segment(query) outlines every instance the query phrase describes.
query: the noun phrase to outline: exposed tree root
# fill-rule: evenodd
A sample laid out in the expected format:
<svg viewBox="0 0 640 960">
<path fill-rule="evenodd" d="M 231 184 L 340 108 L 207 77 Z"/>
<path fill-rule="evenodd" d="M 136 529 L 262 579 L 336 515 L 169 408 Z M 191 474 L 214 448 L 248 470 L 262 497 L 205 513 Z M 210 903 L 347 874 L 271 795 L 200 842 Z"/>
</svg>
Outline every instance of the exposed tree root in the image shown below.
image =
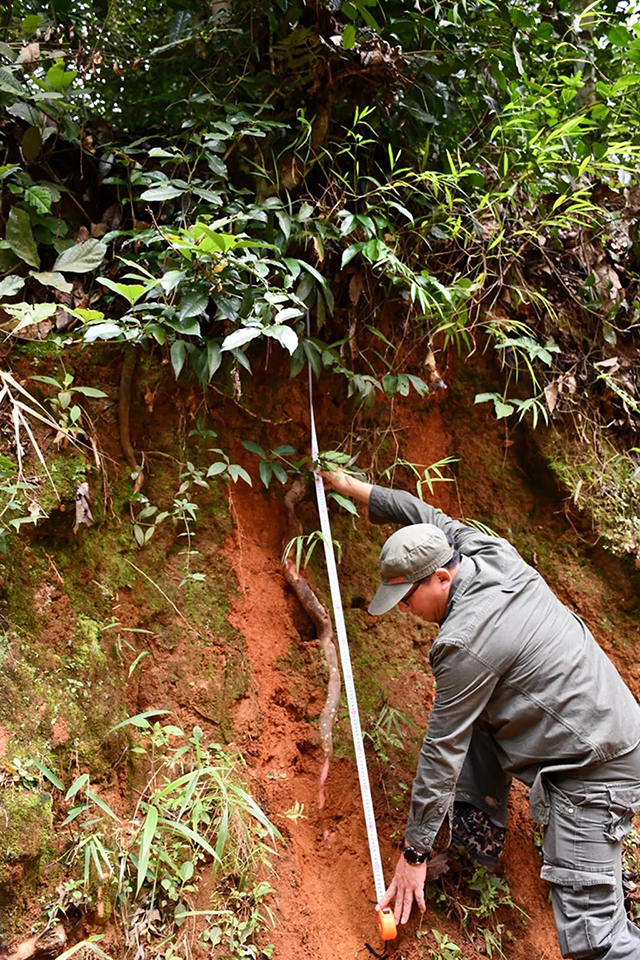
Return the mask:
<svg viewBox="0 0 640 960">
<path fill-rule="evenodd" d="M 325 806 L 325 786 L 333 754 L 333 742 L 332 733 L 340 701 L 341 684 L 331 618 L 305 579 L 296 570 L 296 565 L 290 558 L 283 563 L 283 576 L 296 595 L 302 607 L 315 624 L 329 671 L 328 689 L 325 704 L 319 720 L 319 727 L 323 752 L 323 763 L 319 777 L 318 800 L 318 807 L 321 817 Z M 303 481 L 297 480 L 285 497 L 290 539 L 300 535 L 302 531 L 301 525 L 296 515 L 296 507 L 304 495 Z M 324 829 L 323 834 L 327 836 L 328 831 Z"/>
<path fill-rule="evenodd" d="M 138 474 L 135 484 L 136 493 L 140 490 L 143 484 L 143 475 L 142 468 L 138 465 L 130 437 L 130 419 L 131 391 L 133 378 L 137 361 L 137 352 L 134 346 L 127 345 L 125 349 L 120 381 L 119 400 L 119 431 L 121 448 L 126 461 L 133 472 Z"/>
</svg>

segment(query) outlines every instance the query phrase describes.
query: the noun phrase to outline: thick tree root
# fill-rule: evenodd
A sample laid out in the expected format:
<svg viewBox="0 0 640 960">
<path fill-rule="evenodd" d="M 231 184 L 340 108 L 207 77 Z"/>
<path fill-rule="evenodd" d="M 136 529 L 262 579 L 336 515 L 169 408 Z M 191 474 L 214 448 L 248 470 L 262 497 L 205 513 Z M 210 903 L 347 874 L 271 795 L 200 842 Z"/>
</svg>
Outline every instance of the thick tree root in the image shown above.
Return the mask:
<svg viewBox="0 0 640 960">
<path fill-rule="evenodd" d="M 333 754 L 333 740 L 332 733 L 339 706 L 341 685 L 336 649 L 333 639 L 333 631 L 331 618 L 305 579 L 296 570 L 295 564 L 290 558 L 283 563 L 283 576 L 296 595 L 301 605 L 316 626 L 319 641 L 323 650 L 329 672 L 328 688 L 325 704 L 319 720 L 319 726 L 323 755 L 323 763 L 319 777 L 318 800 L 318 807 L 321 817 L 325 807 L 325 786 Z M 285 501 L 288 517 L 288 531 L 291 539 L 301 534 L 301 527 L 295 512 L 297 505 L 304 495 L 304 487 L 301 481 L 296 481 L 286 496 Z M 328 831 L 324 830 L 324 837 L 328 836 Z"/>
<path fill-rule="evenodd" d="M 138 465 L 130 437 L 130 412 L 132 383 L 137 361 L 137 350 L 131 345 L 127 345 L 125 349 L 120 381 L 119 400 L 119 431 L 121 448 L 125 459 L 132 471 L 138 475 L 134 486 L 137 493 L 141 489 L 143 482 L 143 475 L 142 468 Z"/>
</svg>

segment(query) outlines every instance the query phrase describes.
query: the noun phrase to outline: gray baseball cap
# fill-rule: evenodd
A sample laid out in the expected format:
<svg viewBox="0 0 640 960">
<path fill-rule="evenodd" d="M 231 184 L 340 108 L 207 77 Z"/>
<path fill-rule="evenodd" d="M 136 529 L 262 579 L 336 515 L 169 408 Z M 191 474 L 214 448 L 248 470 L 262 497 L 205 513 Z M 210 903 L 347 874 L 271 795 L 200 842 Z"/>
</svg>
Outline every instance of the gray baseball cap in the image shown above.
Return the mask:
<svg viewBox="0 0 640 960">
<path fill-rule="evenodd" d="M 454 550 L 443 531 L 437 525 L 426 523 L 419 523 L 397 530 L 385 543 L 380 553 L 379 566 L 383 581 L 368 608 L 370 614 L 379 615 L 389 611 L 408 593 L 414 583 L 428 576 L 451 560 Z"/>
</svg>

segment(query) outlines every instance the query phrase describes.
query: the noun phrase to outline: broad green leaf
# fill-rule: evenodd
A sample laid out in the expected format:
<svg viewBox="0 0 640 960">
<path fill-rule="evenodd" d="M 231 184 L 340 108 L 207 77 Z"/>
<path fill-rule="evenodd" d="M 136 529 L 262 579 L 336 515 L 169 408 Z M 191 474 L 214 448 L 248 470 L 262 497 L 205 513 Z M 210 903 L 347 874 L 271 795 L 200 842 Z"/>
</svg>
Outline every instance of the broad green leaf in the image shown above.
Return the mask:
<svg viewBox="0 0 640 960">
<path fill-rule="evenodd" d="M 149 150 L 148 157 L 163 158 L 176 159 L 180 159 L 180 155 L 173 151 L 169 151 L 161 147 L 154 147 Z"/>
<path fill-rule="evenodd" d="M 248 451 L 253 453 L 257 455 L 263 459 L 267 459 L 267 455 L 264 449 L 258 444 L 253 441 L 241 440 L 242 444 Z"/>
<path fill-rule="evenodd" d="M 184 341 L 180 340 L 175 340 L 170 349 L 170 357 L 176 380 L 178 378 L 183 368 L 186 356 L 186 346 Z"/>
<path fill-rule="evenodd" d="M 343 268 L 364 248 L 365 244 L 364 242 L 358 242 L 351 245 L 345 250 L 343 252 L 341 262 L 341 268 Z"/>
<path fill-rule="evenodd" d="M 344 496 L 332 490 L 327 496 L 327 499 L 333 499 L 346 510 L 354 515 L 358 516 L 358 511 L 353 502 Z"/>
<path fill-rule="evenodd" d="M 45 186 L 34 184 L 26 189 L 24 195 L 25 200 L 35 209 L 37 213 L 42 214 L 49 212 L 52 204 L 52 197 L 50 192 Z"/>
<path fill-rule="evenodd" d="M 152 187 L 144 191 L 139 199 L 149 201 L 163 201 L 175 198 L 181 196 L 185 191 L 184 189 L 170 184 L 164 184 Z"/>
<path fill-rule="evenodd" d="M 285 325 L 275 325 L 264 328 L 263 332 L 265 336 L 277 339 L 280 344 L 288 350 L 290 354 L 294 353 L 298 345 L 298 336 L 292 328 Z"/>
<path fill-rule="evenodd" d="M 282 324 L 289 320 L 303 316 L 303 312 L 300 308 L 294 307 L 288 307 L 281 310 L 275 315 L 275 324 Z"/>
<path fill-rule="evenodd" d="M 344 27 L 342 38 L 342 45 L 345 50 L 351 49 L 355 46 L 356 29 L 353 24 L 349 24 Z"/>
<path fill-rule="evenodd" d="M 510 416 L 514 411 L 514 407 L 510 404 L 498 399 L 494 399 L 494 406 L 497 419 L 501 419 Z"/>
<path fill-rule="evenodd" d="M 191 290 L 183 294 L 178 311 L 179 320 L 182 320 L 202 315 L 205 311 L 208 303 L 208 294 L 203 290 Z"/>
<path fill-rule="evenodd" d="M 50 271 L 40 272 L 31 270 L 29 275 L 33 277 L 41 284 L 52 287 L 64 293 L 72 293 L 73 289 L 72 283 L 66 280 L 62 273 Z"/>
<path fill-rule="evenodd" d="M 15 95 L 27 96 L 27 91 L 19 81 L 17 80 L 12 72 L 3 68 L 0 68 L 0 92 L 9 93 Z"/>
<path fill-rule="evenodd" d="M 246 327 L 237 330 L 227 336 L 223 341 L 221 347 L 221 351 L 234 350 L 256 338 L 262 336 L 263 332 L 263 328 L 251 327 Z"/>
<path fill-rule="evenodd" d="M 271 463 L 265 460 L 261 460 L 259 464 L 259 474 L 262 482 L 268 490 L 272 476 L 273 472 Z"/>
<path fill-rule="evenodd" d="M 152 845 L 155 838 L 158 821 L 158 811 L 156 807 L 150 806 L 143 824 L 138 863 L 137 883 L 136 896 L 138 895 L 146 879 Z"/>
<path fill-rule="evenodd" d="M 77 392 L 85 396 L 92 398 L 106 398 L 108 395 L 100 389 L 88 386 L 78 386 L 72 388 L 72 392 Z"/>
<path fill-rule="evenodd" d="M 9 212 L 7 220 L 5 238 L 10 248 L 21 260 L 38 269 L 40 265 L 40 260 L 35 239 L 33 235 L 30 218 L 27 212 L 21 208 L 13 206 Z"/>
<path fill-rule="evenodd" d="M 16 275 L 9 275 L 0 280 L 0 297 L 10 297 L 15 295 L 24 285 L 25 279 Z"/>
<path fill-rule="evenodd" d="M 113 322 L 106 322 L 93 324 L 87 328 L 83 336 L 84 342 L 93 342 L 97 340 L 109 340 L 116 339 L 124 335 L 124 329 Z"/>
<path fill-rule="evenodd" d="M 43 23 L 43 17 L 39 14 L 28 14 L 22 22 L 22 30 L 25 35 L 30 35 L 36 31 L 39 26 Z"/>
<path fill-rule="evenodd" d="M 249 486 L 252 486 L 251 478 L 245 469 L 237 464 L 230 464 L 228 468 L 228 473 L 235 483 L 240 478 L 244 480 Z"/>
<path fill-rule="evenodd" d="M 186 277 L 186 272 L 179 270 L 170 270 L 165 273 L 161 279 L 161 285 L 165 293 L 171 293 Z"/>
<path fill-rule="evenodd" d="M 104 286 L 118 294 L 128 301 L 130 306 L 134 306 L 151 288 L 157 284 L 157 281 L 145 284 L 128 284 L 116 282 L 105 277 L 97 277 L 98 281 Z"/>
<path fill-rule="evenodd" d="M 78 74 L 77 70 L 65 70 L 63 60 L 58 60 L 55 65 L 50 68 L 47 72 L 47 81 L 52 88 L 58 92 L 63 92 L 68 88 Z"/>
<path fill-rule="evenodd" d="M 80 273 L 90 272 L 97 268 L 103 261 L 107 251 L 107 245 L 93 237 L 85 241 L 67 248 L 58 257 L 53 266 L 53 271 Z"/>
<path fill-rule="evenodd" d="M 274 474 L 281 483 L 284 484 L 287 482 L 288 477 L 287 472 L 284 467 L 280 464 L 276 462 L 271 462 L 271 467 Z"/>
</svg>

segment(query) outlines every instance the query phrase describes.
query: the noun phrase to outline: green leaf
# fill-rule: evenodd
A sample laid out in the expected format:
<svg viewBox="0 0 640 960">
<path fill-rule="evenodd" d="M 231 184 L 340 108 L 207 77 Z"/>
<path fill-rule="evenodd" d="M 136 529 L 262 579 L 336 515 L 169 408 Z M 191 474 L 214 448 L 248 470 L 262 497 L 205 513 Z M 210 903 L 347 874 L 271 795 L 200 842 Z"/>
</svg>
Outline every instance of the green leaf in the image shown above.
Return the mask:
<svg viewBox="0 0 640 960">
<path fill-rule="evenodd" d="M 142 830 L 142 836 L 139 853 L 136 896 L 138 895 L 146 879 L 152 845 L 155 837 L 159 817 L 157 808 L 153 806 L 149 806 Z"/>
<path fill-rule="evenodd" d="M 179 320 L 182 320 L 202 315 L 205 311 L 208 303 L 208 296 L 206 292 L 202 290 L 192 290 L 183 294 L 178 311 Z"/>
<path fill-rule="evenodd" d="M 97 268 L 103 260 L 107 252 L 107 245 L 99 240 L 92 238 L 68 248 L 59 255 L 53 266 L 53 271 L 80 273 L 87 273 Z"/>
<path fill-rule="evenodd" d="M 16 275 L 9 275 L 0 280 L 0 297 L 13 297 L 24 285 L 25 279 Z"/>
<path fill-rule="evenodd" d="M 65 795 L 65 801 L 72 799 L 76 794 L 81 789 L 89 782 L 89 775 L 85 773 L 79 776 L 70 787 Z"/>
<path fill-rule="evenodd" d="M 36 243 L 33 235 L 30 218 L 26 211 L 18 207 L 12 207 L 7 218 L 5 238 L 10 248 L 16 256 L 30 265 L 38 269 L 40 265 L 40 260 Z"/>
<path fill-rule="evenodd" d="M 47 188 L 37 184 L 33 184 L 26 189 L 24 193 L 24 199 L 40 214 L 46 214 L 51 208 L 52 202 L 52 198 L 51 194 Z"/>
<path fill-rule="evenodd" d="M 341 262 L 341 268 L 343 268 L 364 248 L 365 244 L 364 242 L 358 242 L 351 245 L 345 250 L 343 252 Z"/>
<path fill-rule="evenodd" d="M 160 819 L 159 823 L 167 832 L 177 834 L 189 840 L 193 843 L 201 847 L 214 858 L 214 860 L 219 861 L 219 857 L 206 839 L 182 823 L 164 819 Z"/>
<path fill-rule="evenodd" d="M 259 467 L 259 474 L 264 486 L 268 489 L 272 476 L 272 464 L 265 460 L 261 460 Z"/>
<path fill-rule="evenodd" d="M 93 324 L 88 327 L 84 334 L 83 338 L 85 342 L 93 342 L 97 340 L 110 340 L 118 338 L 124 335 L 124 330 L 115 323 L 111 322 Z"/>
<path fill-rule="evenodd" d="M 62 60 L 58 60 L 55 65 L 50 68 L 47 72 L 47 81 L 52 88 L 58 92 L 63 92 L 68 88 L 77 75 L 78 71 L 74 70 L 65 70 L 64 65 Z"/>
<path fill-rule="evenodd" d="M 499 399 L 494 399 L 494 405 L 496 417 L 498 420 L 509 416 L 514 412 L 514 406 Z"/>
<path fill-rule="evenodd" d="M 185 191 L 184 189 L 170 184 L 164 184 L 152 187 L 144 191 L 139 199 L 149 201 L 163 201 L 175 198 L 182 195 Z"/>
<path fill-rule="evenodd" d="M 209 340 L 206 345 L 207 354 L 208 372 L 209 379 L 210 381 L 221 365 L 222 359 L 220 344 L 215 340 Z"/>
<path fill-rule="evenodd" d="M 252 486 L 251 478 L 245 469 L 237 464 L 230 464 L 228 468 L 229 475 L 234 482 L 241 478 L 250 486 Z"/>
<path fill-rule="evenodd" d="M 72 388 L 72 392 L 78 392 L 83 395 L 92 398 L 106 398 L 108 395 L 100 389 L 88 386 L 77 386 Z"/>
<path fill-rule="evenodd" d="M 349 24 L 345 26 L 342 37 L 342 45 L 345 50 L 351 49 L 355 46 L 356 30 L 355 25 Z"/>
<path fill-rule="evenodd" d="M 327 499 L 332 499 L 334 500 L 347 511 L 357 516 L 359 515 L 356 507 L 353 502 L 344 496 L 334 491 L 332 491 L 328 494 Z"/>
<path fill-rule="evenodd" d="M 129 302 L 130 306 L 134 306 L 142 296 L 148 292 L 156 283 L 138 284 L 128 284 L 116 282 L 106 277 L 97 277 L 98 281 L 104 286 L 121 296 Z"/>
<path fill-rule="evenodd" d="M 221 351 L 234 350 L 256 338 L 263 334 L 263 329 L 255 327 L 246 327 L 237 330 L 227 336 L 223 341 L 221 347 Z"/>
<path fill-rule="evenodd" d="M 615 25 L 607 32 L 607 38 L 612 45 L 622 48 L 627 47 L 632 39 L 631 35 L 625 26 L 621 25 Z"/>
<path fill-rule="evenodd" d="M 32 270 L 29 274 L 42 285 L 53 287 L 61 292 L 69 294 L 73 292 L 73 286 L 71 282 L 67 281 L 62 273 L 50 271 L 40 272 Z"/>
<path fill-rule="evenodd" d="M 267 456 L 265 450 L 258 444 L 252 441 L 242 440 L 242 444 L 248 451 L 253 453 L 266 460 Z"/>
<path fill-rule="evenodd" d="M 111 728 L 108 732 L 110 734 L 118 730 L 130 725 L 134 726 L 140 729 L 146 729 L 150 727 L 149 718 L 155 717 L 168 714 L 171 714 L 172 710 L 162 709 L 156 709 L 147 711 L 127 718 Z"/>
<path fill-rule="evenodd" d="M 176 380 L 177 380 L 184 365 L 186 354 L 186 346 L 184 341 L 180 340 L 175 340 L 170 349 L 170 356 Z"/>
<path fill-rule="evenodd" d="M 294 353 L 298 345 L 298 336 L 292 328 L 285 325 L 276 325 L 278 324 L 264 328 L 263 332 L 265 336 L 277 339 L 280 344 L 288 350 L 290 354 Z"/>
<path fill-rule="evenodd" d="M 56 775 L 43 763 L 34 757 L 31 757 L 31 761 L 50 782 L 61 791 L 64 791 L 64 785 Z"/>
<path fill-rule="evenodd" d="M 271 462 L 271 467 L 274 474 L 277 478 L 282 484 L 286 483 L 288 478 L 287 472 L 284 467 L 280 464 L 275 462 Z"/>
<path fill-rule="evenodd" d="M 0 92 L 4 92 L 16 95 L 28 96 L 28 93 L 24 86 L 17 80 L 12 72 L 4 68 L 0 68 Z"/>
<path fill-rule="evenodd" d="M 282 324 L 291 319 L 300 317 L 304 315 L 303 310 L 296 307 L 288 307 L 281 310 L 275 315 L 275 324 Z"/>
<path fill-rule="evenodd" d="M 118 817 L 106 802 L 102 800 L 99 796 L 92 791 L 87 789 L 86 792 L 86 797 L 92 801 L 97 806 L 106 814 L 115 821 L 119 823 L 120 822 Z"/>
<path fill-rule="evenodd" d="M 39 14 L 28 14 L 22 22 L 22 30 L 25 35 L 32 35 L 43 22 L 43 17 Z"/>
</svg>

